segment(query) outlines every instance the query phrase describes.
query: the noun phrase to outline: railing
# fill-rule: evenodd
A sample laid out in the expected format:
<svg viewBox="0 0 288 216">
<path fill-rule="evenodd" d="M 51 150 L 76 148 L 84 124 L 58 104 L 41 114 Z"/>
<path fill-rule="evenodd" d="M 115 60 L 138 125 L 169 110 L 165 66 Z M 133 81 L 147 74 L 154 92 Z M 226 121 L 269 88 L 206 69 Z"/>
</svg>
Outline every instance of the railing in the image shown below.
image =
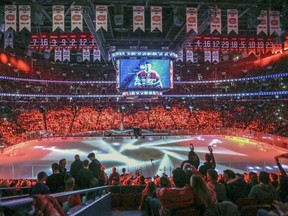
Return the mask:
<svg viewBox="0 0 288 216">
<path fill-rule="evenodd" d="M 63 211 L 68 215 L 90 215 L 90 212 L 96 212 L 100 215 L 106 215 L 108 216 L 112 214 L 111 203 L 111 194 L 107 185 L 102 187 L 90 188 L 88 189 L 66 192 L 51 194 L 49 195 L 56 199 L 61 198 L 67 198 L 69 201 L 69 197 L 80 194 L 82 197 L 82 201 L 81 205 L 76 206 L 70 209 L 69 208 L 69 202 L 63 204 Z M 0 208 L 11 208 L 15 209 L 20 208 L 24 206 L 32 206 L 34 199 L 33 197 L 28 197 L 24 198 L 15 196 L 16 199 L 12 199 L 4 200 L 0 202 Z M 87 201 L 87 196 L 89 198 Z"/>
</svg>

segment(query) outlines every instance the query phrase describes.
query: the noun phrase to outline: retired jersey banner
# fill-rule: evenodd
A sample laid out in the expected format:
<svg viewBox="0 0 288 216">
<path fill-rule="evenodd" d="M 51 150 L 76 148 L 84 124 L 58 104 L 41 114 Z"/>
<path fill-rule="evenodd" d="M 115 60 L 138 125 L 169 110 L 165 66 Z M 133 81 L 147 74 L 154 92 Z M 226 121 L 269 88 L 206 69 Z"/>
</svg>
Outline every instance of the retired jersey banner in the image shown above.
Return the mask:
<svg viewBox="0 0 288 216">
<path fill-rule="evenodd" d="M 260 14 L 257 19 L 258 19 L 259 24 L 257 26 L 257 35 L 258 35 L 262 32 L 266 34 L 267 36 L 267 28 L 268 30 L 267 21 L 267 10 L 261 10 Z"/>
<path fill-rule="evenodd" d="M 217 50 L 213 50 L 212 53 L 212 63 L 219 63 L 219 51 Z"/>
<path fill-rule="evenodd" d="M 82 54 L 83 60 L 82 58 L 83 62 L 87 60 L 88 61 L 90 62 L 90 50 L 87 48 L 82 50 Z"/>
<path fill-rule="evenodd" d="M 101 55 L 100 50 L 99 50 L 95 48 L 93 50 L 93 62 L 95 62 L 97 60 L 101 61 Z"/>
<path fill-rule="evenodd" d="M 216 50 L 220 51 L 221 47 L 220 38 L 220 36 L 214 35 L 212 36 L 211 37 L 211 43 L 212 51 L 215 50 Z"/>
<path fill-rule="evenodd" d="M 54 49 L 58 49 L 59 43 L 58 45 L 59 39 L 59 34 L 57 33 L 54 33 L 50 34 L 49 44 L 50 46 L 50 50 Z"/>
<path fill-rule="evenodd" d="M 79 38 L 79 44 L 78 49 L 88 49 L 89 47 L 89 41 L 90 33 L 80 33 Z"/>
<path fill-rule="evenodd" d="M 280 35 L 280 12 L 278 11 L 270 11 L 269 14 L 270 27 L 269 32 L 271 36 L 274 33 L 278 35 Z"/>
<path fill-rule="evenodd" d="M 230 39 L 230 43 L 229 48 L 230 46 L 230 52 L 238 52 L 238 36 L 231 36 Z"/>
<path fill-rule="evenodd" d="M 57 61 L 63 62 L 62 61 L 62 50 L 58 48 L 59 49 L 55 49 L 54 58 L 55 63 Z"/>
<path fill-rule="evenodd" d="M 30 49 L 33 50 L 39 49 L 39 46 L 40 38 L 38 33 L 30 33 Z"/>
<path fill-rule="evenodd" d="M 197 8 L 195 8 L 187 7 L 186 10 L 186 33 L 187 33 L 191 30 L 192 30 L 196 33 L 198 33 L 198 17 L 197 19 L 198 15 L 197 15 L 198 13 Z"/>
<path fill-rule="evenodd" d="M 162 7 L 156 6 L 151 6 L 151 32 L 157 28 L 161 33 L 162 31 Z"/>
<path fill-rule="evenodd" d="M 238 40 L 239 42 L 238 41 L 239 49 L 239 53 L 246 53 L 247 51 L 247 41 L 245 36 L 239 36 Z"/>
<path fill-rule="evenodd" d="M 97 5 L 96 8 L 96 31 L 97 31 L 101 28 L 103 28 L 107 33 L 107 26 L 108 18 L 107 14 L 108 8 L 107 6 L 103 6 Z"/>
<path fill-rule="evenodd" d="M 63 54 L 63 62 L 67 61 L 70 62 L 70 50 L 68 49 L 64 49 L 62 50 Z"/>
<path fill-rule="evenodd" d="M 204 62 L 211 62 L 211 51 L 207 50 L 205 50 L 204 53 Z"/>
<path fill-rule="evenodd" d="M 30 5 L 19 5 L 19 31 L 20 31 L 25 28 L 30 32 L 31 32 L 31 18 L 30 20 L 31 14 L 31 9 Z"/>
<path fill-rule="evenodd" d="M 12 48 L 14 48 L 14 33 L 12 29 L 8 29 L 8 30 L 4 32 L 4 49 L 5 49 L 9 46 Z"/>
<path fill-rule="evenodd" d="M 273 42 L 273 38 L 271 37 L 266 37 L 265 46 L 265 53 L 271 52 L 272 54 L 274 43 Z"/>
<path fill-rule="evenodd" d="M 221 9 L 212 9 L 210 10 L 212 15 L 214 12 L 215 17 L 213 18 L 212 18 L 210 26 L 210 33 L 212 33 L 216 30 L 217 31 L 221 34 L 222 28 L 221 13 Z"/>
<path fill-rule="evenodd" d="M 248 37 L 248 55 L 252 54 L 256 54 L 256 37 L 250 36 L 252 37 Z"/>
<path fill-rule="evenodd" d="M 76 33 L 70 33 L 69 36 L 69 49 L 72 49 L 77 50 L 78 48 L 78 34 Z"/>
<path fill-rule="evenodd" d="M 180 61 L 183 62 L 183 49 L 182 49 L 178 51 L 176 51 L 177 55 L 177 57 L 176 61 Z"/>
<path fill-rule="evenodd" d="M 136 31 L 139 27 L 144 33 L 145 31 L 145 11 L 144 6 L 133 6 L 133 32 Z"/>
<path fill-rule="evenodd" d="M 229 37 L 227 36 L 222 36 L 221 47 L 221 52 L 223 53 L 224 52 L 228 52 L 229 50 Z"/>
<path fill-rule="evenodd" d="M 90 33 L 88 37 L 89 37 L 89 49 L 91 50 L 97 48 L 97 45 L 95 40 L 94 39 L 93 34 Z"/>
<path fill-rule="evenodd" d="M 275 54 L 283 52 L 282 51 L 282 43 L 280 42 L 275 41 L 273 44 L 273 45 L 272 53 Z"/>
<path fill-rule="evenodd" d="M 6 31 L 10 28 L 14 30 L 15 31 L 17 31 L 16 24 L 17 6 L 15 5 L 5 5 L 5 31 Z"/>
<path fill-rule="evenodd" d="M 192 49 L 186 49 L 186 62 L 190 62 L 188 61 L 193 62 L 193 53 Z"/>
<path fill-rule="evenodd" d="M 211 37 L 209 36 L 204 36 L 203 39 L 203 50 L 206 51 L 210 51 L 211 49 Z"/>
<path fill-rule="evenodd" d="M 52 8 L 53 16 L 52 14 L 53 18 L 53 27 L 52 31 L 54 31 L 58 28 L 59 28 L 63 31 L 65 31 L 64 14 L 64 5 L 53 5 Z"/>
<path fill-rule="evenodd" d="M 39 49 L 41 50 L 45 49 L 49 49 L 49 33 L 45 32 L 41 32 L 40 35 L 40 40 Z"/>
<path fill-rule="evenodd" d="M 69 46 L 68 41 L 68 36 L 70 36 L 66 33 L 62 33 L 60 34 L 59 43 L 59 47 L 62 49 L 68 49 L 68 44 Z"/>
<path fill-rule="evenodd" d="M 227 32 L 228 34 L 233 31 L 237 34 L 238 34 L 238 10 L 236 9 L 227 9 Z"/>
<path fill-rule="evenodd" d="M 194 51 L 198 51 L 196 50 L 202 51 L 202 37 L 200 36 L 196 36 L 193 41 Z"/>
<path fill-rule="evenodd" d="M 76 5 L 72 5 L 71 8 L 71 32 L 77 28 L 81 31 L 83 31 L 83 25 L 82 10 L 83 10 L 82 6 Z"/>
<path fill-rule="evenodd" d="M 265 48 L 264 50 L 265 47 L 264 38 L 260 37 L 257 37 L 256 48 L 257 52 L 260 53 L 265 53 Z"/>
</svg>

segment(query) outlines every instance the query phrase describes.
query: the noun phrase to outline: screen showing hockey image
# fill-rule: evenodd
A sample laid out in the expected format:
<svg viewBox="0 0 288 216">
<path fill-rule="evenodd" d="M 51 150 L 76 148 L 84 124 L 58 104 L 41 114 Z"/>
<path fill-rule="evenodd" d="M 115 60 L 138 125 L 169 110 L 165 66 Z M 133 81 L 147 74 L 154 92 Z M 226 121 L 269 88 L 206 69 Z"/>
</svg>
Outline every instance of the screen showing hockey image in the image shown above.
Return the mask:
<svg viewBox="0 0 288 216">
<path fill-rule="evenodd" d="M 171 86 L 171 81 L 173 76 L 172 73 L 172 69 L 170 70 L 170 60 L 154 59 L 145 60 L 141 59 L 121 59 L 120 64 L 120 88 L 125 89 L 169 89 Z"/>
</svg>

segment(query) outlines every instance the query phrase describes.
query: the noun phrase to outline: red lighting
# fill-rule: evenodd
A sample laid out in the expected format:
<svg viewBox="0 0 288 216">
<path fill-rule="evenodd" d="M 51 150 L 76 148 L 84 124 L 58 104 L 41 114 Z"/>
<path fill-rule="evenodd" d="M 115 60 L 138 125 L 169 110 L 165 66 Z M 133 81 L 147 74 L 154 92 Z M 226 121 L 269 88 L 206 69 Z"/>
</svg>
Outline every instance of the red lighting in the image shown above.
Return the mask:
<svg viewBox="0 0 288 216">
<path fill-rule="evenodd" d="M 1 53 L 0 55 L 0 59 L 1 63 L 6 64 L 8 63 L 8 58 L 6 54 L 5 53 Z"/>
<path fill-rule="evenodd" d="M 25 62 L 21 59 L 19 59 L 17 63 L 17 68 L 22 71 L 27 72 L 31 71 L 30 70 L 30 66 Z"/>
</svg>

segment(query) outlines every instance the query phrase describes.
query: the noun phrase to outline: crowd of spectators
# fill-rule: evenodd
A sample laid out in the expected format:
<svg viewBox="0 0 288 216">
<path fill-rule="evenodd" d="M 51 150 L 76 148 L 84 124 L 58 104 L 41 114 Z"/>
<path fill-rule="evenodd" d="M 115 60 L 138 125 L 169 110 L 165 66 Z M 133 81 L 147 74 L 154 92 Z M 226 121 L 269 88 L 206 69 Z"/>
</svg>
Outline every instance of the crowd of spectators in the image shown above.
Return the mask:
<svg viewBox="0 0 288 216">
<path fill-rule="evenodd" d="M 13 107 L 8 106 L 0 113 L 0 132 L 2 139 L 8 143 L 15 144 L 27 140 L 43 136 L 44 134 L 52 136 L 75 136 L 89 132 L 96 132 L 100 133 L 109 130 L 129 129 L 138 126 L 142 129 L 151 130 L 184 130 L 207 134 L 221 128 L 231 128 L 268 133 L 285 136 L 287 135 L 287 111 L 285 103 L 277 101 L 255 102 L 216 101 L 212 100 L 208 102 L 204 100 L 187 104 L 187 102 L 176 102 L 169 104 L 152 104 L 148 107 L 140 107 L 134 104 L 123 104 L 120 106 L 111 107 L 91 102 L 86 104 L 71 105 L 63 104 L 57 102 L 39 106 L 27 104 L 14 104 Z"/>
</svg>

